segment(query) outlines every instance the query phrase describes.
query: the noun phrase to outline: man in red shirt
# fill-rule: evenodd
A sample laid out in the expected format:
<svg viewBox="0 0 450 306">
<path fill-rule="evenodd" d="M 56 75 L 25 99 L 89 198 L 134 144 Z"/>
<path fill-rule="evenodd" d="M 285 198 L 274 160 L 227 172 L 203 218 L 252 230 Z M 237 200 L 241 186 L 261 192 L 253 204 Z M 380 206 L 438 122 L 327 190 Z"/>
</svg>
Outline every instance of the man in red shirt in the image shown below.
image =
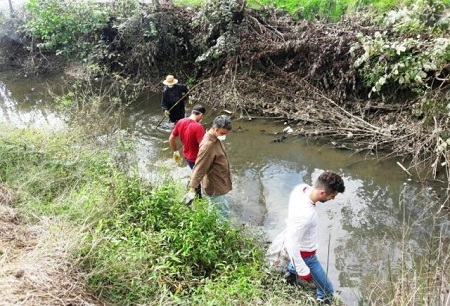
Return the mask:
<svg viewBox="0 0 450 306">
<path fill-rule="evenodd" d="M 205 130 L 203 126 L 200 122 L 206 110 L 201 104 L 196 104 L 192 110 L 190 116 L 179 120 L 176 124 L 169 138 L 170 147 L 172 148 L 174 161 L 180 160 L 180 155 L 177 144 L 177 137 L 179 137 L 183 146 L 183 155 L 190 168 L 193 170 L 199 149 L 199 145 L 205 133 Z M 196 189 L 196 193 L 201 197 L 201 190 L 199 185 Z"/>
</svg>

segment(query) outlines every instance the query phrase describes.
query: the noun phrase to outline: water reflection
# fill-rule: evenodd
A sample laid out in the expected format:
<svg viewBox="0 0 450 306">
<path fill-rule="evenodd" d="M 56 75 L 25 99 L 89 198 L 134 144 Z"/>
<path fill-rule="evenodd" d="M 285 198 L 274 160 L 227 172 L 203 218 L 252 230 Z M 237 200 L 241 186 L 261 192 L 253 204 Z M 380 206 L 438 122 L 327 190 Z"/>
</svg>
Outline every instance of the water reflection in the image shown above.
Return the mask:
<svg viewBox="0 0 450 306">
<path fill-rule="evenodd" d="M 8 86 L 0 80 L 0 122 L 10 122 L 21 128 L 25 127 L 40 128 L 51 130 L 56 130 L 64 127 L 64 121 L 61 115 L 55 113 L 54 109 L 50 107 L 46 107 L 47 102 L 42 99 L 49 99 L 47 87 L 48 83 L 37 79 L 24 80 L 12 82 L 8 82 Z"/>
<path fill-rule="evenodd" d="M 346 191 L 343 195 L 338 195 L 334 201 L 318 204 L 320 223 L 318 256 L 347 305 L 357 305 L 358 290 L 375 279 L 386 277 L 388 267 L 395 268 L 398 264 L 400 254 L 410 256 L 409 262 L 413 262 L 413 254 L 420 255 L 429 251 L 430 234 L 439 231 L 441 236 L 450 233 L 448 222 L 436 223 L 432 216 L 438 207 L 433 202 L 441 187 L 436 185 L 425 186 L 409 179 L 394 161 L 378 161 L 371 154 L 354 154 L 350 152 L 335 150 L 332 146 L 315 144 L 304 139 L 284 134 L 285 124 L 261 120 L 235 120 L 225 143 L 232 168 L 233 188 L 229 198 L 233 213 L 238 219 L 263 229 L 270 241 L 285 227 L 289 195 L 294 186 L 301 183 L 311 184 L 325 169 L 340 173 L 345 181 Z M 162 117 L 160 106 L 160 95 L 142 98 L 131 106 L 124 117 L 122 129 L 136 142 L 136 155 L 140 173 L 149 180 L 155 181 L 162 179 L 154 169 L 164 169 L 184 184 L 189 180 L 190 169 L 186 166 L 177 168 L 170 159 L 172 155 L 169 150 L 168 137 L 173 126 L 165 120 L 157 127 Z M 36 80 L 34 84 L 28 80 L 24 82 L 0 83 L 0 121 L 7 121 L 21 126 L 38 125 L 61 126 L 63 121 L 57 114 L 40 101 L 47 99 L 45 87 Z M 216 113 L 212 112 L 203 121 L 204 127 L 209 128 Z M 414 225 L 412 232 L 407 230 L 406 225 Z"/>
</svg>

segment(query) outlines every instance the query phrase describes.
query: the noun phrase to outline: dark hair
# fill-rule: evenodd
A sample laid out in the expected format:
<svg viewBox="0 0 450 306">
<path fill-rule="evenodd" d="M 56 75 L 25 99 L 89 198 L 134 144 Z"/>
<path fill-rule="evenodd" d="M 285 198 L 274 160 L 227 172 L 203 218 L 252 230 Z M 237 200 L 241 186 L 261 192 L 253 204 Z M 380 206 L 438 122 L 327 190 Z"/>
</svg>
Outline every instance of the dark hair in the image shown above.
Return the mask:
<svg viewBox="0 0 450 306">
<path fill-rule="evenodd" d="M 201 113 L 202 114 L 204 114 L 206 111 L 205 107 L 201 106 L 203 105 L 197 104 L 193 107 L 192 112 L 193 113 L 197 115 Z"/>
<path fill-rule="evenodd" d="M 225 115 L 218 115 L 213 121 L 213 125 L 212 123 L 213 128 L 217 129 L 224 128 L 228 130 L 231 130 L 232 128 L 231 121 L 229 117 Z"/>
<path fill-rule="evenodd" d="M 337 192 L 342 193 L 346 190 L 345 189 L 344 183 L 341 177 L 337 174 L 330 171 L 325 171 L 319 176 L 314 185 L 315 187 L 322 188 L 328 193 L 332 193 Z"/>
</svg>

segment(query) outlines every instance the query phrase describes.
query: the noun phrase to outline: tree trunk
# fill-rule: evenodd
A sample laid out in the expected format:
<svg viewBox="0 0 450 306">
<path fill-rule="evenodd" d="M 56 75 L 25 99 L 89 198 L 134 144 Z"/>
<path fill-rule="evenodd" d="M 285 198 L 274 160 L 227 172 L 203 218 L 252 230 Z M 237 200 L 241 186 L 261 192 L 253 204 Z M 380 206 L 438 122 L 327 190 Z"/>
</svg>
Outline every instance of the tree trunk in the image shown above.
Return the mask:
<svg viewBox="0 0 450 306">
<path fill-rule="evenodd" d="M 8 0 L 9 2 L 10 12 L 10 16 L 13 17 L 14 17 L 14 12 L 12 4 L 12 0 Z"/>
</svg>

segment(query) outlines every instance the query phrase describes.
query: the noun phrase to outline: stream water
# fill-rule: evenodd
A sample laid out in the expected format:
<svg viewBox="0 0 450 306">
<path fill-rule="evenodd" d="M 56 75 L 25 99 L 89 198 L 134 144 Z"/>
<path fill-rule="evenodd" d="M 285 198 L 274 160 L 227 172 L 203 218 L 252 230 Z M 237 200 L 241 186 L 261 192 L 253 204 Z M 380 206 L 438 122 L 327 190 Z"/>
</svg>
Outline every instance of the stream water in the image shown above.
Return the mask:
<svg viewBox="0 0 450 306">
<path fill-rule="evenodd" d="M 335 149 L 331 144 L 320 145 L 301 137 L 291 136 L 283 132 L 287 124 L 260 119 L 234 118 L 232 131 L 225 142 L 232 168 L 233 180 L 233 189 L 229 196 L 233 217 L 245 224 L 257 227 L 265 232 L 269 242 L 285 227 L 289 194 L 295 185 L 303 182 L 311 184 L 323 170 L 332 170 L 342 175 L 347 189 L 333 201 L 318 204 L 320 225 L 318 257 L 326 268 L 345 305 L 357 305 L 360 298 L 360 289 L 387 275 L 389 271 L 398 267 L 402 258 L 409 261 L 422 250 L 428 249 L 428 235 L 433 232 L 449 236 L 449 222 L 436 224 L 433 217 L 440 204 L 438 199 L 443 187 L 435 183 L 425 184 L 410 178 L 398 165 L 396 160 L 381 160 L 371 153 L 359 154 Z M 183 182 L 187 182 L 190 171 L 187 165 L 178 168 L 171 160 L 168 139 L 172 126 L 165 120 L 157 127 L 162 117 L 160 106 L 160 94 L 143 97 L 131 105 L 122 119 L 122 129 L 136 141 L 136 153 L 140 174 L 153 180 L 157 169 L 164 168 Z M 48 104 L 47 84 L 62 84 L 61 76 L 36 79 L 14 79 L 0 75 L 0 122 L 9 122 L 19 127 L 32 126 L 51 129 L 64 127 L 64 122 Z M 215 115 L 224 110 L 219 109 L 208 113 L 203 122 L 205 129 L 209 127 Z M 411 225 L 407 232 L 405 225 Z M 281 141 L 275 141 L 285 136 Z"/>
</svg>

